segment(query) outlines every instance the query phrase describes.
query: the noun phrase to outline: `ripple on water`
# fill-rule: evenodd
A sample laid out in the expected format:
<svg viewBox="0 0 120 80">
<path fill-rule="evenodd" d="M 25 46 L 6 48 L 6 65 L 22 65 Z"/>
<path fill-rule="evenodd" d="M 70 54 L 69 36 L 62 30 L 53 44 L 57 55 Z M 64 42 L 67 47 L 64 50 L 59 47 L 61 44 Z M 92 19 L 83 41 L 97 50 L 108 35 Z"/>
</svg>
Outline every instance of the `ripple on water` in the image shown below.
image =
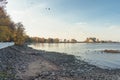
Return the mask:
<svg viewBox="0 0 120 80">
<path fill-rule="evenodd" d="M 108 54 L 100 51 L 102 51 L 107 49 L 109 50 L 111 49 L 116 50 L 120 50 L 120 43 L 100 43 L 102 44 L 98 43 L 94 44 L 95 43 L 85 44 L 87 43 L 83 43 L 69 44 L 71 43 L 66 44 L 62 43 L 63 44 L 59 43 L 61 44 L 57 44 L 57 46 L 54 44 L 37 44 L 37 46 L 34 44 L 28 45 L 31 47 L 35 49 L 45 50 L 50 51 L 60 52 L 70 54 L 77 56 L 78 59 L 81 59 L 85 61 L 90 63 L 91 64 L 104 68 L 120 68 L 120 54 Z"/>
</svg>

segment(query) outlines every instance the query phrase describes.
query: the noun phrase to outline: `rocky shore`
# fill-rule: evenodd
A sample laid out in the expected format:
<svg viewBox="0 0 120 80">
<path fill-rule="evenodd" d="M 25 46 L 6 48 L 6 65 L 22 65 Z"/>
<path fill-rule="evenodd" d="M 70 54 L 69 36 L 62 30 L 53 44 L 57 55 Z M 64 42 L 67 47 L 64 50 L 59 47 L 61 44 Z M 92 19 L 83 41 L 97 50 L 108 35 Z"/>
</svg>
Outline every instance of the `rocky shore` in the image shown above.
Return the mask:
<svg viewBox="0 0 120 80">
<path fill-rule="evenodd" d="M 0 49 L 0 80 L 120 80 L 120 69 L 108 70 L 110 69 L 102 69 L 93 65 L 91 65 L 83 61 L 79 60 L 78 60 L 72 55 L 68 55 L 64 53 L 50 52 L 40 50 L 36 50 L 28 47 L 26 46 L 10 46 L 12 47 L 3 48 L 5 49 Z"/>
</svg>

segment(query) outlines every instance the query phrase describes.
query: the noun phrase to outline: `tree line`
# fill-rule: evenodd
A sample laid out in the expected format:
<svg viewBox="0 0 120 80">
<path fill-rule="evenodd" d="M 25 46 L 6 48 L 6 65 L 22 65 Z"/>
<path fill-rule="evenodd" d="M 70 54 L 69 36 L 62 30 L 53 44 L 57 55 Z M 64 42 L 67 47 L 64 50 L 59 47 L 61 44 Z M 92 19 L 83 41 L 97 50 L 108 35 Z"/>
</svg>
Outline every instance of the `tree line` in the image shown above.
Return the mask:
<svg viewBox="0 0 120 80">
<path fill-rule="evenodd" d="M 68 40 L 66 39 L 62 39 L 64 40 L 57 38 L 49 38 L 45 39 L 47 38 L 34 37 L 29 37 L 29 35 L 26 39 L 26 42 L 30 42 L 31 43 L 35 42 L 36 44 L 36 42 L 39 43 L 76 43 L 78 41 L 75 39 Z"/>
<path fill-rule="evenodd" d="M 16 45 L 23 45 L 23 44 L 25 41 L 25 35 L 26 37 L 24 26 L 21 22 L 16 23 L 12 21 L 10 17 L 7 13 L 5 9 L 5 7 L 7 3 L 7 1 L 5 0 L 0 0 L 0 42 L 15 42 Z"/>
</svg>

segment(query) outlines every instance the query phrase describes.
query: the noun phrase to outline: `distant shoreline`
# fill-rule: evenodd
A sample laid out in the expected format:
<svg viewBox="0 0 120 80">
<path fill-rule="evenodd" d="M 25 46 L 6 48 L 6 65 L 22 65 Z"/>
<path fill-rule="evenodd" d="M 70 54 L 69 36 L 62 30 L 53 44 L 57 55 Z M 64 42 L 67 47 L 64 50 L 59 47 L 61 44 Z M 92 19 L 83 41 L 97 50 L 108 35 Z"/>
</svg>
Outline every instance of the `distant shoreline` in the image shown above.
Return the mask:
<svg viewBox="0 0 120 80">
<path fill-rule="evenodd" d="M 77 43 L 94 43 L 92 44 L 97 43 L 120 43 L 120 42 L 58 42 L 61 43 L 74 43 L 72 44 Z M 34 43 L 42 43 L 40 42 L 31 42 Z M 57 43 L 49 43 L 52 44 L 59 44 Z M 26 43 L 29 44 L 31 43 Z M 46 41 L 45 43 L 47 43 Z"/>
</svg>

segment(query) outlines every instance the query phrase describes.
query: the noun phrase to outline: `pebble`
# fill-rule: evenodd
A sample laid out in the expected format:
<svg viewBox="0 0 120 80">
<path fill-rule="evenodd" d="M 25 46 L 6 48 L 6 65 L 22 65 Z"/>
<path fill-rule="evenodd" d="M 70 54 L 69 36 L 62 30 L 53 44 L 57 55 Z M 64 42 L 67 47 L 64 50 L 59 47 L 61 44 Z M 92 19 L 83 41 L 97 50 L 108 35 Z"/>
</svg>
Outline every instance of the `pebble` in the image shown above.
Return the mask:
<svg viewBox="0 0 120 80">
<path fill-rule="evenodd" d="M 62 80 L 62 77 L 63 78 L 67 78 L 64 80 L 72 80 L 71 77 L 75 80 L 118 80 L 118 79 L 120 75 L 120 70 L 108 70 L 102 69 L 92 65 L 90 65 L 87 63 L 83 61 L 77 60 L 74 56 L 70 55 L 67 55 L 63 53 L 60 54 L 56 52 L 52 52 L 42 51 L 33 50 L 32 48 L 24 47 L 23 47 L 14 46 L 10 47 L 3 49 L 0 50 L 0 71 L 5 71 L 8 73 L 6 74 L 11 74 L 16 75 L 18 72 L 21 73 L 25 72 L 27 69 L 27 65 L 28 67 L 29 63 L 37 59 L 36 58 L 36 57 L 41 56 L 45 59 L 48 60 L 53 63 L 60 67 L 61 67 L 61 69 L 56 71 L 46 71 L 42 72 L 32 80 Z M 4 80 L 6 79 L 11 80 L 20 80 L 20 76 L 18 75 L 14 77 L 11 77 L 11 79 L 7 77 L 4 78 Z M 61 79 L 59 79 L 60 77 Z"/>
</svg>

